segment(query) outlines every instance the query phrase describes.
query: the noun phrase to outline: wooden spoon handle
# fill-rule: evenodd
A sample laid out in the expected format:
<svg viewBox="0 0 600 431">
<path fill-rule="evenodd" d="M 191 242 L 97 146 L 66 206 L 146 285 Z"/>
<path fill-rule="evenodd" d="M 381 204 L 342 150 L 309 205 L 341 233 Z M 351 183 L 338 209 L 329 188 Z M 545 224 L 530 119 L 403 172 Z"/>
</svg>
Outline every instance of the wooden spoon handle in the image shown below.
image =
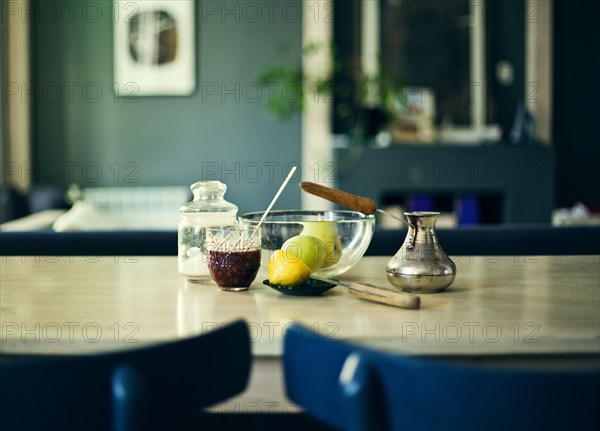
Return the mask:
<svg viewBox="0 0 600 431">
<path fill-rule="evenodd" d="M 327 200 L 341 205 L 363 213 L 367 215 L 371 215 L 375 213 L 376 209 L 376 202 L 371 199 L 355 195 L 349 193 L 334 189 L 311 182 L 301 182 L 300 186 L 303 191 L 318 196 Z"/>
<path fill-rule="evenodd" d="M 371 301 L 408 309 L 419 309 L 420 305 L 420 297 L 413 294 L 396 292 L 376 287 L 370 284 L 351 282 L 344 282 L 349 288 L 349 293 L 354 296 Z"/>
</svg>

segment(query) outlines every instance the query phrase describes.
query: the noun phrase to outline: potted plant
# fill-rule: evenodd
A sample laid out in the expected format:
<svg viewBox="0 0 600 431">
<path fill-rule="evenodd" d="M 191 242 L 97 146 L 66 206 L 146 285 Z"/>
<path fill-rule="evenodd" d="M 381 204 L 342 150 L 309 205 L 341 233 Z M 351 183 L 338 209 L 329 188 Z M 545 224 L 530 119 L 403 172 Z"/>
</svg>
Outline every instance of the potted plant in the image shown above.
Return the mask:
<svg viewBox="0 0 600 431">
<path fill-rule="evenodd" d="M 356 59 L 340 59 L 334 46 L 311 44 L 303 48 L 303 58 L 318 54 L 326 50 L 332 66 L 326 75 L 311 75 L 302 70 L 302 66 L 285 61 L 290 49 L 284 45 L 279 48 L 279 54 L 282 59 L 279 63 L 262 71 L 257 78 L 259 85 L 270 89 L 266 108 L 280 120 L 286 120 L 303 110 L 307 97 L 313 97 L 323 100 L 327 98 L 333 101 L 333 112 L 334 132 L 351 134 L 362 138 L 375 136 L 380 131 L 386 129 L 390 122 L 395 122 L 403 111 L 402 106 L 404 102 L 402 80 L 395 74 L 384 72 L 377 76 L 367 76 Z"/>
</svg>

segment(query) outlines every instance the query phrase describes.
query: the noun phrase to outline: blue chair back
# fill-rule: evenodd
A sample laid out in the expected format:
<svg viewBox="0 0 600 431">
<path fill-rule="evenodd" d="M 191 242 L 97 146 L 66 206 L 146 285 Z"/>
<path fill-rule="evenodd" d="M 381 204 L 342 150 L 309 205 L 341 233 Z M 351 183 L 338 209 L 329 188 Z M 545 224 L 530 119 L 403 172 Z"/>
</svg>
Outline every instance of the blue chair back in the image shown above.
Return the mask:
<svg viewBox="0 0 600 431">
<path fill-rule="evenodd" d="M 363 348 L 338 340 L 327 338 L 298 325 L 291 325 L 285 335 L 284 348 L 284 373 L 288 397 L 316 418 L 341 430 L 541 430 L 588 429 L 600 423 L 600 370 L 598 365 L 588 370 L 536 370 L 521 368 L 495 367 L 394 355 Z"/>
<path fill-rule="evenodd" d="M 244 390 L 250 373 L 251 354 L 248 328 L 244 321 L 238 321 L 212 332 L 184 340 L 121 352 L 82 356 L 37 356 L 17 357 L 3 356 L 0 365 L 0 422 L 5 430 L 109 430 L 198 429 L 201 409 L 222 401 Z"/>
</svg>

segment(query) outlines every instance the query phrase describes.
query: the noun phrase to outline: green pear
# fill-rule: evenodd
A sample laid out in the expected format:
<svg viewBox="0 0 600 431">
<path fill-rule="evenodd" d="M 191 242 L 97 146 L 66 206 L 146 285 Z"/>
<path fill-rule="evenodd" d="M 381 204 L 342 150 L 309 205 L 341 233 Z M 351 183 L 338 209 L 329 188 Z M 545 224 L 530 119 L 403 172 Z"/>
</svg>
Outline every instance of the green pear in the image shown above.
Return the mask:
<svg viewBox="0 0 600 431">
<path fill-rule="evenodd" d="M 288 239 L 280 248 L 288 254 L 297 257 L 303 261 L 309 268 L 312 273 L 320 268 L 321 268 L 326 258 L 326 246 L 320 239 L 314 236 L 306 235 L 298 235 Z"/>
<path fill-rule="evenodd" d="M 333 222 L 327 221 L 313 221 L 309 222 L 304 222 L 304 227 L 301 235 L 306 235 L 315 237 L 319 239 L 324 243 L 326 251 L 326 255 L 321 268 L 329 267 L 335 264 L 340 260 L 342 253 L 342 243 L 335 229 Z"/>
</svg>

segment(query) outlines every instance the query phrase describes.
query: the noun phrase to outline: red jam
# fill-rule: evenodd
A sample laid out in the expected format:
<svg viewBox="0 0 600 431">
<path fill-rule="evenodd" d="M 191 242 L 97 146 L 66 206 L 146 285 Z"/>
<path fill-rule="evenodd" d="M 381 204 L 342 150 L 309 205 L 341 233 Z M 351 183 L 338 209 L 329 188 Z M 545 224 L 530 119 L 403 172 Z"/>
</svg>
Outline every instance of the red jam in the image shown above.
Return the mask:
<svg viewBox="0 0 600 431">
<path fill-rule="evenodd" d="M 214 280 L 219 287 L 249 287 L 256 277 L 258 270 L 260 266 L 261 254 L 260 250 L 240 251 L 225 251 L 209 250 L 208 266 Z"/>
</svg>

